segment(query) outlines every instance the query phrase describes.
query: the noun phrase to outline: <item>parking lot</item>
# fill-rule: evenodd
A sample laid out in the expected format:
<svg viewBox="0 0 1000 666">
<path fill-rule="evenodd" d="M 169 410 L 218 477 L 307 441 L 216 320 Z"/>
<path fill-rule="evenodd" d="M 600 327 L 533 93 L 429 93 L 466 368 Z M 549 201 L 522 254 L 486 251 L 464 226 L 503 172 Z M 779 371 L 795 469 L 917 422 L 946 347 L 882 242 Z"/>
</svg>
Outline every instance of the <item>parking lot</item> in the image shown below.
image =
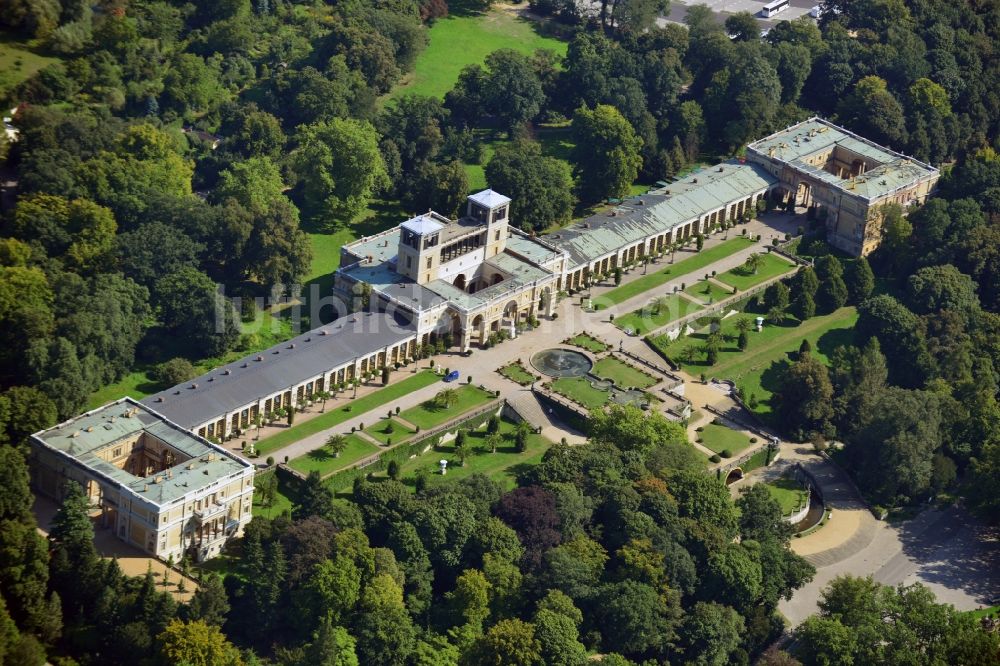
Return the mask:
<svg viewBox="0 0 1000 666">
<path fill-rule="evenodd" d="M 783 20 L 793 20 L 808 13 L 812 7 L 818 4 L 820 0 L 790 0 L 790 6 L 770 19 L 764 19 L 759 16 L 762 7 L 767 3 L 763 0 L 676 0 L 671 3 L 669 16 L 658 20 L 662 22 L 671 22 L 682 23 L 688 6 L 699 4 L 706 4 L 719 18 L 720 22 L 725 20 L 726 15 L 745 11 L 754 14 L 764 30 Z"/>
</svg>

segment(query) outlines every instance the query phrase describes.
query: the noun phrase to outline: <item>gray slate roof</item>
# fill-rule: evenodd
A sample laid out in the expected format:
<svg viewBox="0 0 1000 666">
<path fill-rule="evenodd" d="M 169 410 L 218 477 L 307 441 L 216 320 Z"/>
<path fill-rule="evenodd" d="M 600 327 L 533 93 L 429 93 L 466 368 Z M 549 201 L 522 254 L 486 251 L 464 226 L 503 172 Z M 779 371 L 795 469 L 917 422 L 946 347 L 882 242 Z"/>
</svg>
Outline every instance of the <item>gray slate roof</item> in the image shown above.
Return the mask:
<svg viewBox="0 0 1000 666">
<path fill-rule="evenodd" d="M 217 368 L 193 380 L 145 398 L 142 402 L 185 428 L 194 428 L 222 414 L 239 409 L 261 398 L 289 388 L 321 373 L 406 340 L 415 333 L 405 321 L 382 313 L 358 313 L 345 316 L 331 323 L 314 329 L 264 351 Z"/>
</svg>

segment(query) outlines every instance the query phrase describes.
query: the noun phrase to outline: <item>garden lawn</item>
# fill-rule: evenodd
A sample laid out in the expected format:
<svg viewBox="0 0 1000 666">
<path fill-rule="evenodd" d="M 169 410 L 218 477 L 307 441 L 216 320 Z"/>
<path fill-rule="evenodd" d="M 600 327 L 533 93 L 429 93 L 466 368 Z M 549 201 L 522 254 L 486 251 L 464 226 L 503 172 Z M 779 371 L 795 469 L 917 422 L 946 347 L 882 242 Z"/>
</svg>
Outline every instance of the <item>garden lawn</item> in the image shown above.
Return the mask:
<svg viewBox="0 0 1000 666">
<path fill-rule="evenodd" d="M 730 291 L 710 281 L 701 281 L 687 287 L 684 292 L 707 304 L 708 302 L 715 303 L 734 294 Z"/>
<path fill-rule="evenodd" d="M 556 379 L 551 382 L 551 389 L 561 395 L 584 406 L 588 410 L 596 409 L 605 405 L 610 398 L 610 391 L 596 389 L 591 385 L 590 381 L 583 377 L 565 377 Z"/>
<path fill-rule="evenodd" d="M 35 48 L 28 42 L 6 32 L 0 31 L 0 100 L 6 99 L 6 95 L 21 83 L 43 68 L 59 61 L 59 59 L 37 53 Z M 2 109 L 4 117 L 15 104 L 11 103 Z"/>
<path fill-rule="evenodd" d="M 642 308 L 615 319 L 614 325 L 623 330 L 630 329 L 637 335 L 641 335 L 657 329 L 688 314 L 702 310 L 701 306 L 677 295 L 666 296 L 666 307 L 662 307 L 658 312 L 651 306 Z"/>
<path fill-rule="evenodd" d="M 454 405 L 446 409 L 437 408 L 428 402 L 409 409 L 402 412 L 399 416 L 408 422 L 424 430 L 437 426 L 489 402 L 495 398 L 493 394 L 470 384 L 455 388 L 457 399 Z"/>
<path fill-rule="evenodd" d="M 617 387 L 622 388 L 630 387 L 644 389 L 656 384 L 658 380 L 650 375 L 618 359 L 610 356 L 601 359 L 595 363 L 592 371 L 596 376 L 614 381 Z"/>
<path fill-rule="evenodd" d="M 516 451 L 513 438 L 516 425 L 503 419 L 500 432 L 504 437 L 504 443 L 495 453 L 482 449 L 486 437 L 485 428 L 468 433 L 466 444 L 472 452 L 467 458 L 465 467 L 461 467 L 454 450 L 453 442 L 434 447 L 431 451 L 406 461 L 402 466 L 401 477 L 409 483 L 418 473 L 427 473 L 429 487 L 463 479 L 475 474 L 482 474 L 502 484 L 507 489 L 513 489 L 516 484 L 516 473 L 525 466 L 538 464 L 552 443 L 541 435 L 533 433 L 529 436 L 526 450 L 520 453 Z M 447 475 L 443 476 L 439 473 L 441 459 L 449 460 Z"/>
<path fill-rule="evenodd" d="M 468 181 L 468 188 L 471 193 L 488 187 L 485 171 L 485 166 L 492 158 L 497 148 L 511 143 L 504 133 L 488 129 L 479 128 L 472 131 L 475 139 L 483 148 L 478 163 L 463 163 Z M 543 156 L 556 158 L 571 167 L 569 160 L 574 144 L 570 126 L 540 125 L 533 128 L 533 138 L 539 142 Z"/>
<path fill-rule="evenodd" d="M 729 450 L 733 457 L 737 456 L 750 445 L 749 437 L 743 433 L 732 429 L 720 424 L 711 423 L 703 427 L 702 431 L 696 434 L 701 438 L 701 444 L 707 448 L 720 455 L 723 450 Z"/>
<path fill-rule="evenodd" d="M 761 332 L 750 331 L 748 349 L 741 353 L 736 344 L 736 322 L 740 317 L 755 318 L 751 312 L 723 319 L 722 334 L 726 338 L 715 366 L 709 366 L 701 352 L 697 351 L 694 361 L 685 361 L 684 348 L 689 347 L 699 350 L 708 334 L 708 327 L 688 336 L 670 342 L 664 335 L 651 338 L 650 343 L 689 373 L 696 376 L 703 373 L 711 377 L 731 379 L 736 382 L 746 401 L 753 395 L 757 402 L 754 412 L 766 418 L 771 412 L 769 399 L 777 385 L 778 376 L 783 368 L 797 357 L 798 349 L 803 339 L 810 340 L 813 356 L 828 364 L 830 355 L 837 346 L 851 344 L 853 336 L 853 329 L 858 317 L 856 307 L 847 306 L 825 315 L 816 316 L 801 324 L 789 317 L 782 325 L 766 324 Z"/>
<path fill-rule="evenodd" d="M 803 507 L 806 501 L 809 492 L 798 482 L 788 478 L 781 478 L 772 482 L 768 482 L 763 484 L 768 490 L 781 507 L 783 515 L 788 515 Z"/>
<path fill-rule="evenodd" d="M 408 439 L 415 431 L 411 430 L 395 419 L 383 419 L 377 423 L 366 428 L 364 432 L 385 445 L 389 445 L 391 440 L 393 445 L 398 444 Z M 390 423 L 392 424 L 392 432 L 388 432 L 388 428 Z"/>
<path fill-rule="evenodd" d="M 613 289 L 594 299 L 602 308 L 623 302 L 646 291 L 653 289 L 669 281 L 695 271 L 755 244 L 753 241 L 741 236 L 726 241 L 662 268 L 665 259 L 661 258 L 657 270 Z M 682 257 L 685 251 L 681 251 Z"/>
<path fill-rule="evenodd" d="M 736 287 L 742 291 L 775 277 L 795 270 L 796 266 L 775 254 L 761 254 L 761 264 L 756 273 L 751 273 L 742 267 L 736 268 L 716 276 L 717 281 Z"/>
<path fill-rule="evenodd" d="M 355 434 L 346 435 L 348 442 L 346 449 L 336 458 L 325 446 L 293 459 L 288 463 L 290 467 L 305 474 L 315 471 L 324 476 L 344 468 L 363 458 L 378 452 L 379 448 Z"/>
<path fill-rule="evenodd" d="M 483 63 L 487 55 L 499 49 L 512 49 L 527 55 L 541 48 L 553 50 L 560 56 L 565 55 L 569 43 L 538 34 L 538 23 L 523 19 L 510 12 L 496 10 L 484 13 L 465 12 L 452 7 L 452 15 L 435 20 L 428 32 L 429 45 L 416 59 L 413 72 L 389 93 L 389 100 L 408 94 L 415 94 L 441 98 L 454 87 L 460 72 L 466 65 Z"/>
<path fill-rule="evenodd" d="M 256 446 L 261 456 L 265 456 L 270 452 L 304 438 L 335 426 L 353 417 L 358 416 L 398 399 L 410 393 L 440 381 L 440 377 L 432 372 L 420 372 L 360 398 L 354 400 L 339 398 L 340 404 L 335 407 L 329 407 L 325 413 L 262 440 Z M 351 395 L 350 391 L 346 391 L 343 395 Z"/>
<path fill-rule="evenodd" d="M 604 343 L 590 335 L 586 333 L 581 333 L 566 341 L 567 343 L 584 349 L 596 354 L 606 351 L 609 347 Z"/>
<path fill-rule="evenodd" d="M 261 497 L 260 493 L 255 493 L 253 498 L 252 515 L 255 517 L 261 516 L 270 518 L 271 517 L 279 516 L 285 511 L 291 511 L 292 507 L 294 503 L 293 498 L 295 494 L 292 488 L 290 488 L 283 478 L 279 474 L 277 489 L 272 503 L 266 507 L 261 504 Z M 271 474 L 277 474 L 272 471 Z"/>
<path fill-rule="evenodd" d="M 511 363 L 500 368 L 498 371 L 501 375 L 523 386 L 529 385 L 535 381 L 537 377 L 527 370 L 519 363 Z"/>
</svg>

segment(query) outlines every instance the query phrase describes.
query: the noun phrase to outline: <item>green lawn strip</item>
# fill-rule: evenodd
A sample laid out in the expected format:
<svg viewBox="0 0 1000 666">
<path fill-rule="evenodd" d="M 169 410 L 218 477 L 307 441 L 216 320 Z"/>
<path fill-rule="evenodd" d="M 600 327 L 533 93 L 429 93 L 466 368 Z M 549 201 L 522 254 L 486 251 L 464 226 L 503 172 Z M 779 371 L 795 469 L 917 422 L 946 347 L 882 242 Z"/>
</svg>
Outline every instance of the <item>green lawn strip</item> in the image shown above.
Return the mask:
<svg viewBox="0 0 1000 666">
<path fill-rule="evenodd" d="M 399 416 L 408 422 L 425 430 L 437 426 L 481 405 L 485 404 L 494 399 L 494 395 L 476 386 L 465 385 L 455 388 L 457 398 L 455 404 L 445 409 L 438 408 L 430 404 L 425 403 L 403 411 Z"/>
<path fill-rule="evenodd" d="M 522 364 L 516 362 L 505 365 L 497 370 L 503 376 L 523 386 L 529 385 L 535 381 L 537 377 L 524 368 Z"/>
<path fill-rule="evenodd" d="M 695 271 L 728 256 L 753 245 L 753 241 L 743 237 L 736 237 L 694 255 L 680 260 L 673 264 L 664 266 L 666 259 L 660 258 L 659 263 L 651 266 L 658 266 L 657 270 L 611 290 L 595 299 L 603 307 L 620 303 L 663 284 L 671 280 Z"/>
<path fill-rule="evenodd" d="M 415 431 L 408 428 L 395 419 L 383 419 L 374 424 L 367 427 L 364 432 L 385 445 L 394 444 L 398 444 L 408 439 Z"/>
<path fill-rule="evenodd" d="M 304 455 L 293 459 L 288 463 L 291 468 L 308 475 L 311 471 L 317 471 L 323 476 L 348 466 L 361 459 L 378 452 L 379 448 L 355 434 L 346 435 L 348 442 L 347 447 L 337 458 L 325 447 L 311 451 Z"/>
<path fill-rule="evenodd" d="M 796 266 L 773 254 L 761 254 L 761 264 L 755 274 L 745 271 L 743 267 L 738 267 L 716 276 L 717 280 L 735 287 L 741 290 L 745 290 L 772 278 L 795 270 Z"/>
<path fill-rule="evenodd" d="M 749 437 L 743 433 L 732 429 L 720 424 L 706 424 L 698 434 L 701 439 L 700 444 L 718 454 L 725 450 L 729 451 L 733 457 L 737 456 L 750 445 Z"/>
<path fill-rule="evenodd" d="M 985 617 L 996 616 L 1000 616 L 1000 605 L 995 605 L 990 607 L 978 609 L 976 610 L 966 611 L 967 614 L 978 620 L 980 620 Z"/>
<path fill-rule="evenodd" d="M 338 398 L 336 407 L 328 407 L 327 412 L 260 441 L 257 445 L 258 452 L 263 455 L 294 442 L 337 425 L 347 420 L 398 399 L 410 393 L 441 381 L 434 372 L 420 372 L 360 398 L 353 400 Z"/>
<path fill-rule="evenodd" d="M 280 516 L 285 510 L 290 511 L 293 504 L 294 491 L 288 485 L 281 475 L 277 476 L 278 483 L 273 502 L 268 506 L 263 506 L 262 501 L 262 497 L 260 493 L 254 493 L 252 512 L 253 517 L 271 517 Z M 269 472 L 275 475 L 276 472 Z"/>
<path fill-rule="evenodd" d="M 569 399 L 582 405 L 589 410 L 599 408 L 605 405 L 610 398 L 610 392 L 596 389 L 591 385 L 590 381 L 583 377 L 564 377 L 556 379 L 551 382 L 551 387 L 553 391 Z"/>
<path fill-rule="evenodd" d="M 503 420 L 500 433 L 504 435 L 504 442 L 495 454 L 483 449 L 486 434 L 484 428 L 468 433 L 466 444 L 472 452 L 467 458 L 465 467 L 461 466 L 455 454 L 453 441 L 436 447 L 424 454 L 406 461 L 402 466 L 401 475 L 405 480 L 419 473 L 428 473 L 428 485 L 438 485 L 463 479 L 475 474 L 483 474 L 511 489 L 515 486 L 515 472 L 523 466 L 537 464 L 552 443 L 540 434 L 530 434 L 526 451 L 518 453 L 514 446 L 513 435 L 515 428 L 513 423 Z M 447 475 L 441 476 L 439 462 L 442 458 L 449 461 Z"/>
<path fill-rule="evenodd" d="M 614 381 L 618 388 L 635 388 L 644 389 L 656 384 L 658 380 L 650 375 L 614 357 L 605 357 L 596 362 L 592 371 L 596 376 Z"/>
<path fill-rule="evenodd" d="M 623 330 L 630 329 L 637 335 L 642 335 L 699 310 L 703 309 L 703 307 L 677 295 L 665 296 L 665 304 L 657 311 L 655 305 L 642 308 L 615 319 L 614 325 Z"/>
<path fill-rule="evenodd" d="M 800 509 L 804 506 L 808 496 L 808 492 L 801 484 L 794 480 L 787 478 L 782 478 L 769 482 L 763 484 L 768 490 L 781 507 L 783 515 L 788 515 Z"/>
<path fill-rule="evenodd" d="M 415 94 L 441 98 L 453 88 L 463 67 L 470 64 L 482 64 L 488 54 L 500 49 L 509 48 L 528 55 L 541 48 L 553 50 L 560 56 L 565 55 L 568 43 L 539 34 L 537 23 L 518 17 L 511 13 L 497 10 L 484 13 L 454 13 L 448 17 L 436 19 L 428 32 L 429 43 L 426 49 L 417 57 L 412 74 L 389 94 L 389 100 L 408 94 Z"/>
<path fill-rule="evenodd" d="M 608 345 L 586 333 L 581 333 L 566 341 L 567 343 L 584 349 L 594 353 L 600 353 L 609 349 Z"/>
<path fill-rule="evenodd" d="M 733 295 L 732 290 L 727 290 L 717 285 L 710 281 L 704 280 L 694 284 L 690 285 L 683 291 L 705 303 L 714 303 Z"/>
</svg>

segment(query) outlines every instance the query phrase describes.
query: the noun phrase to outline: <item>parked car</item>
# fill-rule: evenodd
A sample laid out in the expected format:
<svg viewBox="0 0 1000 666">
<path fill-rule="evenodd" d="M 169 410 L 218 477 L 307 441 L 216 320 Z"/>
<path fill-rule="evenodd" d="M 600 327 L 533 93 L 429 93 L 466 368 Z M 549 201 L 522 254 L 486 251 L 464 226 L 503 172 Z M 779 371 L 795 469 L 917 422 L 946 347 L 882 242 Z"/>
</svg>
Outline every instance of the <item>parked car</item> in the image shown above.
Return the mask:
<svg viewBox="0 0 1000 666">
<path fill-rule="evenodd" d="M 460 374 L 458 370 L 453 370 L 446 375 L 444 379 L 445 382 L 451 382 L 455 381 L 459 378 Z"/>
</svg>

